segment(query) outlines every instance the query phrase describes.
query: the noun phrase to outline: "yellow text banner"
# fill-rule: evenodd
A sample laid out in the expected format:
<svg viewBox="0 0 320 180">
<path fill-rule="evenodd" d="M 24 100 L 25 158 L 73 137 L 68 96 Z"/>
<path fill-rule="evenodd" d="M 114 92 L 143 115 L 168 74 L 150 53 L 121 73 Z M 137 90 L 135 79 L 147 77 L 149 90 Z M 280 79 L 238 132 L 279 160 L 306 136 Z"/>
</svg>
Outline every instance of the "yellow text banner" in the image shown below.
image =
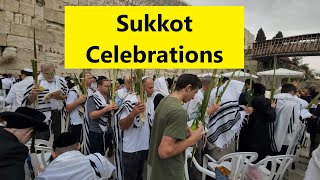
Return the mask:
<svg viewBox="0 0 320 180">
<path fill-rule="evenodd" d="M 102 69 L 106 68 L 127 69 L 133 68 L 154 69 L 240 69 L 244 68 L 244 6 L 65 6 L 65 69 Z"/>
</svg>

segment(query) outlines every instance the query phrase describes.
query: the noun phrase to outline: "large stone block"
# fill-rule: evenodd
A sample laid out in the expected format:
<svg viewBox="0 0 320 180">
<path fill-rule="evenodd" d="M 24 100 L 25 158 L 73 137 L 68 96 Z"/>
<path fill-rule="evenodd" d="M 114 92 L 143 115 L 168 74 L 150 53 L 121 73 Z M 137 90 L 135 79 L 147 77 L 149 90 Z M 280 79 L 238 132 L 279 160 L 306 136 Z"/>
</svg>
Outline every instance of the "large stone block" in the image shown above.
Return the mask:
<svg viewBox="0 0 320 180">
<path fill-rule="evenodd" d="M 41 18 L 35 17 L 37 18 L 32 18 L 32 27 L 36 28 L 37 29 L 41 29 L 45 30 L 46 28 L 46 20 L 45 20 Z"/>
<path fill-rule="evenodd" d="M 5 22 L 14 22 L 14 13 L 13 13 L 9 11 L 5 11 Z"/>
<path fill-rule="evenodd" d="M 64 33 L 62 32 L 53 31 L 47 30 L 53 34 L 53 41 L 58 43 L 62 43 L 63 45 L 64 41 Z"/>
<path fill-rule="evenodd" d="M 2 62 L 8 63 L 12 63 L 15 59 L 16 61 L 17 55 L 17 49 L 14 47 L 6 47 L 3 52 L 2 55 Z"/>
<path fill-rule="evenodd" d="M 23 20 L 23 15 L 21 14 L 16 13 L 15 15 L 14 13 L 14 22 L 17 24 L 22 24 Z"/>
<path fill-rule="evenodd" d="M 20 48 L 29 49 L 33 49 L 33 39 L 31 38 L 23 37 L 12 35 L 8 35 L 7 38 L 7 46 L 11 46 Z"/>
<path fill-rule="evenodd" d="M 10 34 L 20 36 L 28 37 L 28 34 L 30 27 L 23 25 L 12 23 L 11 24 Z"/>
<path fill-rule="evenodd" d="M 8 22 L 1 22 L 0 28 L 0 32 L 5 34 L 9 34 L 10 30 L 10 23 Z"/>
<path fill-rule="evenodd" d="M 53 10 L 63 12 L 64 10 L 64 6 L 67 5 L 66 3 L 61 0 L 53 0 L 52 3 L 52 8 Z"/>
<path fill-rule="evenodd" d="M 21 1 L 20 4 L 19 9 L 19 13 L 31 16 L 34 16 L 35 10 L 34 4 Z"/>
<path fill-rule="evenodd" d="M 48 22 L 46 24 L 46 29 L 49 31 L 53 31 L 64 32 L 64 26 L 56 23 Z"/>
<path fill-rule="evenodd" d="M 64 12 L 57 12 L 57 19 L 58 17 L 57 22 L 60 24 L 64 24 Z"/>
<path fill-rule="evenodd" d="M 56 0 L 45 0 L 45 8 L 52 9 L 52 7 L 53 1 L 54 1 Z"/>
<path fill-rule="evenodd" d="M 62 54 L 64 54 L 64 44 L 63 42 L 61 43 L 56 42 L 52 44 L 49 46 L 49 52 L 53 53 L 51 54 L 56 54 L 56 56 L 61 57 Z"/>
<path fill-rule="evenodd" d="M 53 36 L 52 32 L 50 32 L 43 30 L 36 29 L 36 39 L 38 39 L 40 44 L 52 43 L 53 41 Z"/>
<path fill-rule="evenodd" d="M 4 0 L 0 0 L 0 9 L 4 9 Z"/>
<path fill-rule="evenodd" d="M 31 26 L 32 24 L 32 17 L 28 15 L 23 15 L 22 25 L 23 24 L 24 25 Z"/>
<path fill-rule="evenodd" d="M 68 3 L 74 5 L 79 5 L 79 0 L 68 0 Z"/>
<path fill-rule="evenodd" d="M 38 6 L 39 5 L 35 5 L 35 16 L 38 17 L 44 18 L 44 7 Z"/>
<path fill-rule="evenodd" d="M 7 40 L 7 34 L 0 33 L 0 46 L 6 46 L 7 42 L 6 44 Z"/>
<path fill-rule="evenodd" d="M 10 11 L 13 12 L 18 12 L 19 10 L 19 1 L 15 0 L 4 0 L 4 10 Z"/>
<path fill-rule="evenodd" d="M 36 0 L 19 0 L 21 1 L 33 4 L 36 4 Z"/>
<path fill-rule="evenodd" d="M 88 3 L 87 0 L 79 0 L 78 4 L 81 6 L 85 6 L 89 4 Z"/>
<path fill-rule="evenodd" d="M 30 62 L 28 66 L 26 63 L 26 67 L 31 67 L 31 62 L 29 60 L 33 59 L 34 55 L 33 50 L 28 49 L 18 48 L 17 51 L 17 58 L 23 62 L 23 61 L 26 62 Z"/>
<path fill-rule="evenodd" d="M 51 9 L 45 8 L 44 11 L 44 19 L 49 20 L 47 21 L 57 22 L 57 13 L 58 15 L 57 11 L 55 11 Z"/>
<path fill-rule="evenodd" d="M 0 11 L 0 23 L 4 21 L 5 21 L 5 11 L 1 10 Z"/>
</svg>

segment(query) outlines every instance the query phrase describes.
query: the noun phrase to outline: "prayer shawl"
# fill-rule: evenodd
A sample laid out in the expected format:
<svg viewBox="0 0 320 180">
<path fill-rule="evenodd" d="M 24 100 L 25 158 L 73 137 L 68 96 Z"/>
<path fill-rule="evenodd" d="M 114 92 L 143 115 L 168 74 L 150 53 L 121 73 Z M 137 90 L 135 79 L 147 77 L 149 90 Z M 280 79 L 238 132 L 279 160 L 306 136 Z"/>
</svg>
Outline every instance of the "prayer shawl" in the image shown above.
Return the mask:
<svg viewBox="0 0 320 180">
<path fill-rule="evenodd" d="M 119 124 L 122 112 L 129 111 L 127 112 L 131 113 L 135 105 L 138 101 L 137 95 L 135 94 L 129 94 L 124 100 L 122 104 L 118 110 L 115 115 L 114 129 L 115 133 L 115 141 L 114 139 L 115 145 L 115 157 L 116 175 L 116 179 L 118 180 L 122 180 L 123 178 L 123 171 L 122 158 L 123 144 L 122 140 L 123 136 L 122 131 L 120 128 L 120 124 Z M 139 115 L 134 119 L 133 124 L 133 128 L 139 128 L 143 125 L 139 118 Z"/>
<path fill-rule="evenodd" d="M 312 157 L 309 162 L 308 167 L 306 171 L 304 179 L 307 180 L 318 180 L 320 176 L 320 144 L 317 149 L 315 149 L 312 153 Z"/>
<path fill-rule="evenodd" d="M 238 100 L 243 88 L 244 83 L 236 80 L 231 80 L 226 90 L 221 99 L 221 104 L 219 109 L 213 114 L 209 116 L 208 125 L 209 132 L 207 133 L 208 142 L 214 145 L 219 148 L 223 148 L 234 138 L 235 134 L 239 132 L 241 128 L 241 125 L 244 119 L 245 115 L 244 111 L 242 109 L 239 105 Z M 209 107 L 214 104 L 216 91 L 220 93 L 223 89 L 227 83 L 225 83 L 218 88 L 212 89 L 210 96 Z"/>
<path fill-rule="evenodd" d="M 36 179 L 37 180 L 68 179 L 81 180 L 79 179 L 92 180 L 98 180 L 102 178 L 110 178 L 112 173 L 115 168 L 106 158 L 102 156 L 98 153 L 91 154 L 87 156 L 83 155 L 78 151 L 74 150 L 70 151 L 64 153 L 60 155 L 51 162 L 47 167 Z"/>
<path fill-rule="evenodd" d="M 66 111 L 66 108 L 63 108 L 63 120 L 61 126 L 61 132 L 68 132 L 69 130 L 70 121 L 71 121 L 70 117 L 70 113 Z M 80 89 L 79 85 L 77 85 L 70 89 L 68 93 L 71 92 L 72 92 L 76 93 L 78 100 L 82 94 L 81 90 Z M 78 112 L 81 119 L 84 119 L 84 116 L 85 102 L 78 107 Z M 87 88 L 88 96 L 89 96 L 94 93 L 94 90 L 90 87 Z M 81 136 L 80 142 L 82 142 L 82 138 Z"/>
<path fill-rule="evenodd" d="M 306 109 L 309 104 L 308 102 L 302 99 L 297 96 L 294 96 L 294 97 L 301 106 L 302 110 L 301 108 L 301 113 L 300 115 L 302 119 L 310 118 L 312 115 L 309 111 L 310 110 Z"/>
<path fill-rule="evenodd" d="M 294 128 L 294 124 L 299 122 L 299 118 L 301 110 L 301 106 L 297 101 L 291 94 L 285 93 L 281 93 L 276 95 L 275 94 L 276 104 L 276 117 L 277 115 L 275 122 L 271 123 L 270 122 L 271 147 L 274 152 L 280 152 L 281 148 L 285 141 L 286 136 L 292 134 L 293 134 Z"/>
<path fill-rule="evenodd" d="M 46 118 L 45 122 L 48 124 L 51 117 L 51 104 L 50 100 L 45 102 L 43 101 L 42 100 L 45 95 L 50 92 L 48 88 L 45 88 L 43 92 L 41 92 L 38 96 L 38 107 L 36 107 L 36 103 L 30 104 L 32 105 L 27 105 L 27 99 L 31 92 L 33 85 L 34 87 L 33 80 L 24 90 L 23 98 L 21 106 L 28 106 L 28 107 L 36 109 L 41 112 L 46 116 Z M 56 89 L 60 89 L 63 93 L 65 95 L 66 95 L 68 90 L 67 85 L 65 81 L 62 77 L 55 76 L 54 78 L 55 87 Z M 44 86 L 42 84 L 46 81 L 43 77 L 39 76 L 39 80 L 40 86 Z M 63 107 L 63 102 L 62 105 Z"/>
<path fill-rule="evenodd" d="M 81 150 L 85 155 L 90 154 L 90 150 L 89 134 L 89 121 L 91 120 L 89 116 L 89 112 L 87 110 L 88 104 L 88 100 L 85 104 L 84 122 L 83 126 L 82 131 L 83 138 L 82 139 Z M 88 99 L 91 97 L 92 97 L 94 101 L 96 106 L 96 110 L 100 110 L 104 108 L 107 104 L 107 102 L 105 98 L 103 97 L 99 91 L 96 91 L 96 92 L 89 96 Z M 108 129 L 109 124 L 108 123 L 108 117 L 109 117 L 107 113 L 106 112 L 103 116 L 95 120 L 96 121 L 98 122 L 100 127 L 103 132 L 106 132 Z"/>
<path fill-rule="evenodd" d="M 155 110 L 154 109 L 154 103 L 155 97 L 159 94 L 165 97 L 169 95 L 169 92 L 167 87 L 166 82 L 164 77 L 159 77 L 161 78 L 157 78 L 154 82 L 154 91 L 151 97 L 149 97 L 148 96 L 146 105 L 147 111 L 147 117 L 149 121 L 150 130 L 152 128 L 154 117 Z"/>
<path fill-rule="evenodd" d="M 153 97 L 147 97 L 146 108 L 147 115 L 147 119 L 149 123 L 150 129 L 152 128 L 154 117 L 155 112 L 154 107 L 154 97 L 156 96 L 151 96 Z"/>
<path fill-rule="evenodd" d="M 164 96 L 165 97 L 169 95 L 168 86 L 167 88 L 166 82 L 164 77 L 159 77 L 161 78 L 157 78 L 154 82 L 154 93 L 153 93 L 155 97 L 158 94 L 160 94 Z"/>
</svg>

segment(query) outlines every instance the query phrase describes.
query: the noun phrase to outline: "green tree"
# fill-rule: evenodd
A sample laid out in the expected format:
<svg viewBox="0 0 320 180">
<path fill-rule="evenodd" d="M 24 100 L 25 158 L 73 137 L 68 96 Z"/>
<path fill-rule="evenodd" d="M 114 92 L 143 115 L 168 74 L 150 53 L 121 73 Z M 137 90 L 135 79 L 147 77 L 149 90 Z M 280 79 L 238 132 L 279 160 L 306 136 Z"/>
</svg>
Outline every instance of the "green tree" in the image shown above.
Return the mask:
<svg viewBox="0 0 320 180">
<path fill-rule="evenodd" d="M 256 40 L 256 42 L 265 41 L 266 39 L 265 33 L 264 32 L 262 28 L 261 27 L 258 31 L 256 38 L 255 42 Z"/>
<path fill-rule="evenodd" d="M 279 32 L 271 39 L 282 38 L 283 38 L 283 35 L 281 31 L 277 31 Z"/>
<path fill-rule="evenodd" d="M 310 69 L 308 64 L 307 63 L 303 63 L 302 60 L 303 60 L 302 57 L 294 57 L 290 59 L 288 57 L 288 60 L 282 59 L 282 63 L 284 67 L 288 69 L 300 71 L 304 71 L 305 75 L 305 79 L 311 79 L 315 76 L 312 75 L 312 71 Z"/>
</svg>

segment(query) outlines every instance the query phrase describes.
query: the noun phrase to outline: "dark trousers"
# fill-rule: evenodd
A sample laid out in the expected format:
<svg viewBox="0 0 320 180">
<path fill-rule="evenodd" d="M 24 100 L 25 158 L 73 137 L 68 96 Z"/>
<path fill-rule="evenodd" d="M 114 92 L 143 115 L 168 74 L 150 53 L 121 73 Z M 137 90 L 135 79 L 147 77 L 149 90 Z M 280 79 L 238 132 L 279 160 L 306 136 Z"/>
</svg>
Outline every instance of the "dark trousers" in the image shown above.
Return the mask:
<svg viewBox="0 0 320 180">
<path fill-rule="evenodd" d="M 80 142 L 81 138 L 82 130 L 82 124 L 78 124 L 80 125 L 71 125 L 71 134 L 72 134 L 76 137 L 79 142 Z"/>
<path fill-rule="evenodd" d="M 51 111 L 51 131 L 52 131 L 54 135 L 54 139 L 56 139 L 61 133 L 61 111 L 59 110 L 55 110 Z M 41 139 L 46 140 L 48 141 L 50 137 L 50 133 L 49 128 L 47 131 L 41 132 L 37 132 L 36 137 L 36 139 Z"/>
<path fill-rule="evenodd" d="M 143 180 L 143 175 L 144 163 L 146 160 L 148 151 L 146 150 L 142 150 L 144 151 L 140 151 L 131 153 L 122 152 L 122 160 L 124 168 L 124 179 L 127 180 Z"/>
<path fill-rule="evenodd" d="M 108 147 L 112 139 L 112 134 L 108 133 L 98 133 L 90 131 L 89 131 L 90 153 L 99 153 L 104 156 L 105 155 L 105 151 Z"/>
</svg>

